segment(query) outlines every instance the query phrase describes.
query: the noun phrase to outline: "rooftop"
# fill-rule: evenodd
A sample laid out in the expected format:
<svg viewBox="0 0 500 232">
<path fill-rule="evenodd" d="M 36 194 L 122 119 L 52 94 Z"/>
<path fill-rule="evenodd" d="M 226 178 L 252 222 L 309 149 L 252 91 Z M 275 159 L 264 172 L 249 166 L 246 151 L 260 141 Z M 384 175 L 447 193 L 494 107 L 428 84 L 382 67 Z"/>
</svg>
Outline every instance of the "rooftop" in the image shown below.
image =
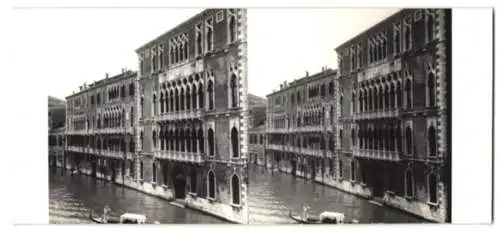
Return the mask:
<svg viewBox="0 0 500 232">
<path fill-rule="evenodd" d="M 291 88 L 311 82 L 328 76 L 334 75 L 338 74 L 336 68 L 335 70 L 330 68 L 323 67 L 322 71 L 319 72 L 312 75 L 310 75 L 307 71 L 305 76 L 288 83 L 286 81 L 282 84 L 280 85 L 280 89 L 269 94 L 266 96 L 268 97 L 273 95 L 287 90 Z"/>
</svg>

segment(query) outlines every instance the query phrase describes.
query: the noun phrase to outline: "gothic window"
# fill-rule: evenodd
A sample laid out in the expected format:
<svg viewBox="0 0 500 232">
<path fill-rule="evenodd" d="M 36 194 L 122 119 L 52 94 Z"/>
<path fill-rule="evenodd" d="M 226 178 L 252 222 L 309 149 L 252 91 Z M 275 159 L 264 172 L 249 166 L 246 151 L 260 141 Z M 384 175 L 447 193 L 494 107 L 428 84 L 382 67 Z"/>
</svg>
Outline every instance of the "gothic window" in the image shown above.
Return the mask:
<svg viewBox="0 0 500 232">
<path fill-rule="evenodd" d="M 406 106 L 407 108 L 411 108 L 412 106 L 412 88 L 412 81 L 409 79 L 407 79 L 405 84 L 406 98 Z"/>
<path fill-rule="evenodd" d="M 196 55 L 201 55 L 203 50 L 202 49 L 202 24 L 198 24 L 197 26 L 196 24 Z"/>
<path fill-rule="evenodd" d="M 204 95 L 203 84 L 200 83 L 200 85 L 198 90 L 198 94 L 199 102 L 198 100 L 199 108 L 202 109 L 204 108 Z"/>
<path fill-rule="evenodd" d="M 436 98 L 436 94 L 435 81 L 434 74 L 431 72 L 430 71 L 427 77 L 428 98 L 428 103 L 429 107 L 435 107 Z"/>
<path fill-rule="evenodd" d="M 393 36 L 394 40 L 394 45 L 393 43 L 394 49 L 394 54 L 396 54 L 400 53 L 401 47 L 401 34 L 400 30 L 401 26 L 400 23 L 396 23 L 393 28 L 394 32 Z"/>
<path fill-rule="evenodd" d="M 429 156 L 433 157 L 437 155 L 436 152 L 436 132 L 434 126 L 431 125 L 428 130 L 428 143 L 429 149 L 428 147 Z"/>
<path fill-rule="evenodd" d="M 186 94 L 185 92 L 186 98 L 186 110 L 190 110 L 191 108 L 191 99 L 190 92 L 191 94 L 190 89 L 188 85 L 186 88 Z"/>
<path fill-rule="evenodd" d="M 213 49 L 213 19 L 211 18 L 206 21 L 206 50 L 208 51 L 212 51 Z"/>
<path fill-rule="evenodd" d="M 230 94 L 231 92 L 231 97 L 232 107 L 237 107 L 238 99 L 237 101 L 238 96 L 237 79 L 236 75 L 234 74 L 232 74 L 231 78 L 230 89 L 231 87 Z"/>
<path fill-rule="evenodd" d="M 175 95 L 173 90 L 171 90 L 170 93 L 170 98 L 169 96 L 170 102 L 170 111 L 173 112 L 175 108 L 174 109 L 175 105 L 174 103 L 175 101 Z"/>
<path fill-rule="evenodd" d="M 215 183 L 215 175 L 213 171 L 211 169 L 208 173 L 208 198 L 215 199 L 215 190 L 216 188 Z"/>
<path fill-rule="evenodd" d="M 181 111 L 184 110 L 184 102 L 185 104 L 184 97 L 184 88 L 181 87 L 180 96 L 180 109 Z"/>
<path fill-rule="evenodd" d="M 414 181 L 413 174 L 411 170 L 407 170 L 405 173 L 405 193 L 406 197 L 413 197 L 414 195 Z"/>
<path fill-rule="evenodd" d="M 135 91 L 134 87 L 134 83 L 131 83 L 129 86 L 129 94 L 130 96 L 134 96 L 134 91 Z"/>
<path fill-rule="evenodd" d="M 229 21 L 228 19 L 229 33 L 229 43 L 231 43 L 236 40 L 237 34 L 237 28 L 236 15 L 236 11 L 234 10 L 229 9 L 228 12 Z"/>
<path fill-rule="evenodd" d="M 144 175 L 143 177 L 144 172 L 143 167 L 144 169 L 143 165 L 143 161 L 140 161 L 140 179 L 143 179 Z"/>
<path fill-rule="evenodd" d="M 232 204 L 237 205 L 241 204 L 240 203 L 240 188 L 239 179 L 237 175 L 233 175 L 231 179 L 232 195 Z"/>
<path fill-rule="evenodd" d="M 428 188 L 429 198 L 428 198 L 430 203 L 437 204 L 438 193 L 437 191 L 438 185 L 437 181 L 437 177 L 434 173 L 430 173 L 428 176 Z"/>
<path fill-rule="evenodd" d="M 234 126 L 231 131 L 231 135 L 232 153 L 232 157 L 234 158 L 238 158 L 239 156 L 239 140 L 238 131 Z"/>
<path fill-rule="evenodd" d="M 433 40 L 434 39 L 435 23 L 435 17 L 433 13 L 429 10 L 426 15 L 426 41 L 429 42 Z"/>
<path fill-rule="evenodd" d="M 339 159 L 338 164 L 339 162 L 339 178 L 341 178 L 342 180 L 343 176 L 343 164 L 342 159 Z"/>
<path fill-rule="evenodd" d="M 196 101 L 197 101 L 196 87 L 194 84 L 192 87 L 192 92 L 191 96 L 192 100 L 192 107 L 193 109 L 197 109 Z"/>
<path fill-rule="evenodd" d="M 357 46 L 357 68 L 360 68 L 362 64 L 362 46 L 360 42 Z"/>
<path fill-rule="evenodd" d="M 157 176 L 156 163 L 153 163 L 152 165 L 153 177 L 152 175 L 153 182 L 156 182 L 157 180 Z"/>
<path fill-rule="evenodd" d="M 198 140 L 197 136 L 196 131 L 194 128 L 191 133 L 192 152 L 196 153 L 197 151 L 197 145 L 196 141 Z"/>
<path fill-rule="evenodd" d="M 179 97 L 180 99 L 178 88 L 175 88 L 175 110 L 178 111 L 180 110 L 180 101 Z"/>
<path fill-rule="evenodd" d="M 351 129 L 351 138 L 352 146 L 355 146 L 356 144 L 355 130 L 353 129 Z"/>
<path fill-rule="evenodd" d="M 156 115 L 156 103 L 157 101 L 156 94 L 153 94 L 153 105 L 152 103 L 153 107 L 153 115 Z"/>
<path fill-rule="evenodd" d="M 406 151 L 408 155 L 411 155 L 413 153 L 412 136 L 412 129 L 408 126 L 407 126 L 405 131 L 406 147 Z"/>
<path fill-rule="evenodd" d="M 144 116 L 144 99 L 145 98 L 141 97 L 141 118 L 145 117 Z"/>
<path fill-rule="evenodd" d="M 156 131 L 153 131 L 153 146 L 156 147 L 157 145 L 157 136 Z"/>
<path fill-rule="evenodd" d="M 187 40 L 187 35 L 185 36 L 186 38 L 184 41 L 184 44 L 183 49 L 184 47 L 183 53 L 184 51 L 184 57 L 187 61 L 188 57 L 188 52 L 189 42 Z"/>
<path fill-rule="evenodd" d="M 161 91 L 160 98 L 160 113 L 163 114 L 164 112 L 164 101 L 165 101 L 164 97 L 164 93 L 162 92 Z"/>
<path fill-rule="evenodd" d="M 209 150 L 209 154 L 210 156 L 214 156 L 215 154 L 215 145 L 214 136 L 214 132 L 212 128 L 211 127 L 208 131 L 208 140 Z"/>
<path fill-rule="evenodd" d="M 356 178 L 355 174 L 356 170 L 355 163 L 354 161 L 351 161 L 351 179 L 353 182 Z"/>
<path fill-rule="evenodd" d="M 410 50 L 412 45 L 412 34 L 411 21 L 411 17 L 404 19 L 404 49 L 406 50 Z"/>
<path fill-rule="evenodd" d="M 141 149 L 144 149 L 144 138 L 143 133 L 141 130 L 140 137 L 141 145 Z"/>
<path fill-rule="evenodd" d="M 214 91 L 213 88 L 213 83 L 211 79 L 208 83 L 208 87 L 207 91 L 209 103 L 209 109 L 214 109 L 214 105 L 213 92 Z"/>
</svg>

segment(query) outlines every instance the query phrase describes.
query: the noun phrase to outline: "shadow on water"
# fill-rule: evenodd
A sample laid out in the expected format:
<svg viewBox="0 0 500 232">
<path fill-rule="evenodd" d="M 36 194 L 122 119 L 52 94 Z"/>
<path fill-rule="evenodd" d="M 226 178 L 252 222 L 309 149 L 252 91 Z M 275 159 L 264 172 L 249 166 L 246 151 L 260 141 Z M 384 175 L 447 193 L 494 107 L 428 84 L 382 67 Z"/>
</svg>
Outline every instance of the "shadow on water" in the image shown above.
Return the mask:
<svg viewBox="0 0 500 232">
<path fill-rule="evenodd" d="M 49 222 L 52 224 L 67 224 L 92 223 L 88 218 L 90 210 L 95 215 L 101 215 L 104 205 L 108 205 L 112 209 L 111 216 L 118 216 L 126 212 L 143 214 L 147 216 L 149 220 L 155 220 L 161 223 L 227 223 L 217 218 L 213 217 L 194 211 L 173 206 L 161 199 L 151 196 L 101 180 L 97 180 L 87 176 L 79 175 L 72 175 L 65 171 L 61 175 L 51 170 L 49 174 Z"/>
<path fill-rule="evenodd" d="M 300 212 L 304 204 L 309 204 L 311 213 L 316 215 L 324 211 L 335 211 L 344 213 L 347 221 L 357 219 L 361 223 L 421 223 L 426 221 L 412 215 L 389 207 L 374 205 L 367 200 L 344 192 L 337 189 L 312 182 L 303 178 L 298 178 L 280 172 L 272 171 L 260 166 L 250 165 L 249 170 L 249 198 L 250 223 L 259 224 L 263 223 L 267 224 L 280 223 L 294 223 L 288 216 L 288 211 Z"/>
</svg>

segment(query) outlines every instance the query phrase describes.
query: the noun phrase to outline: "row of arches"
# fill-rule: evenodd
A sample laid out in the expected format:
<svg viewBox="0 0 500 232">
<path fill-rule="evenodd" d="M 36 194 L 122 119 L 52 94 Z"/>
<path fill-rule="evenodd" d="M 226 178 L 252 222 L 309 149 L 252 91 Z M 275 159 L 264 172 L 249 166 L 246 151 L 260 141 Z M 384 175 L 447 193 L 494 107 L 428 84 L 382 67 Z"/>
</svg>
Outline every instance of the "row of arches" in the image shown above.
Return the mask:
<svg viewBox="0 0 500 232">
<path fill-rule="evenodd" d="M 284 145 L 293 146 L 299 148 L 317 149 L 335 151 L 335 136 L 320 135 L 322 134 L 314 135 L 306 135 L 290 134 L 292 135 L 286 134 L 268 134 L 268 143 L 275 145 Z M 328 142 L 328 147 L 326 146 Z"/>
<path fill-rule="evenodd" d="M 153 147 L 162 151 L 170 151 L 204 153 L 205 149 L 205 135 L 202 128 L 197 129 L 193 128 L 170 128 L 166 126 L 162 126 L 159 132 L 153 130 Z M 232 127 L 230 134 L 231 140 L 231 153 L 233 158 L 237 158 L 240 157 L 240 141 L 238 129 L 236 127 Z M 209 156 L 215 156 L 216 143 L 214 129 L 209 128 L 206 135 Z M 140 139 L 144 145 L 144 134 L 141 130 Z"/>
<path fill-rule="evenodd" d="M 107 150 L 111 151 L 122 152 L 126 152 L 128 147 L 128 152 L 135 152 L 135 147 L 134 138 L 130 135 L 126 136 L 120 135 L 102 135 L 98 136 L 90 135 L 68 135 L 67 138 L 68 146 L 87 147 L 95 149 Z"/>
<path fill-rule="evenodd" d="M 411 126 L 406 126 L 404 129 L 404 136 L 399 124 L 389 124 L 370 126 L 361 124 L 356 132 L 353 128 L 351 131 L 351 143 L 355 146 L 357 146 L 362 149 L 382 150 L 393 151 L 402 151 L 403 139 L 405 143 L 405 150 L 408 155 L 414 154 L 414 133 Z M 428 155 L 432 157 L 437 156 L 437 132 L 434 126 L 430 125 L 427 129 L 427 149 Z M 340 131 L 341 140 L 342 142 L 342 131 Z M 359 146 L 357 145 L 357 141 L 359 141 Z"/>
</svg>

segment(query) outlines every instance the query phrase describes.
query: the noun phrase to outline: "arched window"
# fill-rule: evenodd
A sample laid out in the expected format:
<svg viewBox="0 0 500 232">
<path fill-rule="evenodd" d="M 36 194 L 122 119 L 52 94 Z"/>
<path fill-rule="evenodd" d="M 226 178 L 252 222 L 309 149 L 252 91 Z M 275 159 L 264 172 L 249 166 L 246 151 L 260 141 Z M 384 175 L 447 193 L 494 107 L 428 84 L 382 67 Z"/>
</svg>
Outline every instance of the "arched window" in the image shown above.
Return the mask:
<svg viewBox="0 0 500 232">
<path fill-rule="evenodd" d="M 199 99 L 198 104 L 199 104 L 199 108 L 202 109 L 204 108 L 204 95 L 203 84 L 200 83 L 200 85 L 198 89 L 198 95 Z"/>
<path fill-rule="evenodd" d="M 180 105 L 179 92 L 178 88 L 175 88 L 175 110 L 178 111 L 180 110 Z"/>
<path fill-rule="evenodd" d="M 231 95 L 231 106 L 233 107 L 237 107 L 238 100 L 237 99 L 238 95 L 237 84 L 237 78 L 235 74 L 232 74 L 230 84 L 231 91 L 230 89 Z"/>
<path fill-rule="evenodd" d="M 184 152 L 185 150 L 185 136 L 184 131 L 185 130 L 179 129 L 180 137 L 179 135 L 180 151 Z"/>
<path fill-rule="evenodd" d="M 160 97 L 160 113 L 163 114 L 164 112 L 164 94 L 165 93 L 161 92 Z"/>
<path fill-rule="evenodd" d="M 429 150 L 429 156 L 433 157 L 437 155 L 436 152 L 436 132 L 434 126 L 431 125 L 428 130 L 428 143 L 429 147 L 428 152 Z"/>
<path fill-rule="evenodd" d="M 196 87 L 194 84 L 192 87 L 192 107 L 193 109 L 197 109 L 196 101 L 197 101 Z"/>
<path fill-rule="evenodd" d="M 144 99 L 145 98 L 141 97 L 141 118 L 145 117 L 144 116 Z"/>
<path fill-rule="evenodd" d="M 356 146 L 355 131 L 354 129 L 351 129 L 351 138 L 352 146 Z"/>
<path fill-rule="evenodd" d="M 236 40 L 236 35 L 237 31 L 236 24 L 236 19 L 235 15 L 231 15 L 229 18 L 229 41 L 230 43 Z"/>
<path fill-rule="evenodd" d="M 208 138 L 209 152 L 209 156 L 214 156 L 215 150 L 214 132 L 211 127 L 208 131 Z"/>
<path fill-rule="evenodd" d="M 412 83 L 410 79 L 407 79 L 406 82 L 405 86 L 406 96 L 406 106 L 407 108 L 411 108 L 412 106 Z"/>
<path fill-rule="evenodd" d="M 384 95 L 383 93 L 384 98 L 384 102 L 383 106 L 385 110 L 390 109 L 390 87 L 388 84 L 383 91 Z"/>
<path fill-rule="evenodd" d="M 165 136 L 165 130 L 162 128 L 161 127 L 159 138 L 160 136 L 160 149 L 163 150 L 164 150 L 165 144 L 165 140 L 164 142 Z"/>
<path fill-rule="evenodd" d="M 203 136 L 203 131 L 201 127 L 198 131 L 198 138 L 199 142 L 198 142 L 200 153 L 204 153 L 204 148 L 205 148 Z M 212 133 L 213 135 L 213 132 Z"/>
<path fill-rule="evenodd" d="M 185 134 L 186 146 L 186 150 L 187 152 L 191 152 L 191 146 L 192 144 L 190 140 L 191 140 L 191 133 L 189 129 L 186 129 Z"/>
<path fill-rule="evenodd" d="M 215 190 L 216 186 L 215 185 L 215 175 L 213 171 L 211 169 L 208 173 L 208 198 L 215 199 Z"/>
<path fill-rule="evenodd" d="M 395 102 L 396 102 L 395 99 L 395 92 L 396 90 L 394 84 L 391 84 L 389 88 L 390 88 L 389 91 L 389 104 L 391 108 L 395 108 L 396 107 Z"/>
<path fill-rule="evenodd" d="M 232 204 L 236 205 L 240 205 L 240 186 L 239 179 L 237 175 L 233 175 L 231 179 L 232 199 Z"/>
<path fill-rule="evenodd" d="M 141 146 L 142 151 L 144 148 L 144 138 L 142 130 L 140 134 Z"/>
<path fill-rule="evenodd" d="M 181 111 L 184 110 L 184 102 L 185 104 L 184 97 L 184 88 L 181 88 L 180 95 L 180 109 Z"/>
<path fill-rule="evenodd" d="M 134 91 L 135 91 L 134 87 L 134 83 L 131 83 L 129 86 L 129 94 L 130 96 L 134 96 Z"/>
<path fill-rule="evenodd" d="M 437 204 L 437 197 L 438 199 L 437 192 L 438 194 L 437 189 L 437 177 L 434 173 L 430 173 L 428 176 L 428 186 L 429 202 L 435 204 Z"/>
<path fill-rule="evenodd" d="M 407 50 L 411 48 L 411 24 L 410 19 L 412 18 L 408 18 L 408 20 L 405 20 L 404 29 L 404 44 L 405 50 Z"/>
<path fill-rule="evenodd" d="M 396 136 L 396 143 L 398 151 L 402 152 L 402 136 L 401 127 L 398 125 L 397 125 L 394 132 Z"/>
<path fill-rule="evenodd" d="M 157 136 L 156 131 L 153 131 L 153 145 L 156 149 L 157 143 Z"/>
<path fill-rule="evenodd" d="M 408 169 L 405 174 L 405 193 L 406 197 L 413 197 L 414 195 L 414 180 L 412 171 Z"/>
<path fill-rule="evenodd" d="M 140 179 L 143 179 L 144 175 L 143 177 L 144 172 L 143 167 L 143 161 L 140 161 Z"/>
<path fill-rule="evenodd" d="M 208 19 L 207 21 L 206 30 L 206 45 L 207 51 L 211 51 L 212 49 L 213 40 L 212 42 L 213 33 L 213 28 L 212 30 L 213 25 L 213 21 L 212 19 Z"/>
<path fill-rule="evenodd" d="M 170 111 L 173 112 L 175 108 L 174 109 L 175 105 L 174 103 L 175 101 L 175 95 L 173 90 L 171 90 L 170 93 Z"/>
<path fill-rule="evenodd" d="M 436 99 L 436 95 L 435 80 L 434 75 L 431 71 L 428 75 L 427 79 L 428 95 L 428 102 L 429 107 L 434 107 L 435 105 Z"/>
<path fill-rule="evenodd" d="M 153 163 L 152 165 L 153 177 L 152 175 L 153 182 L 156 182 L 157 178 L 157 176 L 156 163 Z"/>
<path fill-rule="evenodd" d="M 156 105 L 157 99 L 156 94 L 153 94 L 153 115 L 156 115 Z"/>
<path fill-rule="evenodd" d="M 179 52 L 178 50 L 179 56 L 179 60 L 182 61 L 185 59 L 184 56 L 184 42 L 181 42 L 180 46 L 178 48 Z"/>
<path fill-rule="evenodd" d="M 426 41 L 429 42 L 433 40 L 434 36 L 434 22 L 435 22 L 433 13 L 429 12 L 427 12 L 426 17 L 427 15 L 426 22 Z"/>
<path fill-rule="evenodd" d="M 188 41 L 184 41 L 184 47 L 183 45 L 184 51 L 183 50 L 184 54 L 184 57 L 187 61 L 188 57 L 188 49 L 189 45 Z"/>
<path fill-rule="evenodd" d="M 353 161 L 351 161 L 351 180 L 354 181 L 356 180 L 356 163 Z"/>
<path fill-rule="evenodd" d="M 213 83 L 211 79 L 208 83 L 208 87 L 207 91 L 209 102 L 209 109 L 214 109 L 213 88 Z"/>
<path fill-rule="evenodd" d="M 200 24 L 198 24 L 196 30 L 196 47 L 197 55 L 198 55 L 202 54 L 203 50 L 202 49 L 202 28 L 201 30 L 202 25 Z"/>
<path fill-rule="evenodd" d="M 396 95 L 397 103 L 397 107 L 402 107 L 403 103 L 402 105 L 403 100 L 402 93 L 401 84 L 398 82 L 396 86 Z"/>
<path fill-rule="evenodd" d="M 405 134 L 406 144 L 406 151 L 408 155 L 411 155 L 413 153 L 412 136 L 412 129 L 408 126 L 407 125 Z"/>
<path fill-rule="evenodd" d="M 187 86 L 186 89 L 186 110 L 190 110 L 191 108 L 191 96 L 190 96 L 191 94 L 189 86 Z"/>
<path fill-rule="evenodd" d="M 197 148 L 196 139 L 197 141 L 196 131 L 194 128 L 191 133 L 192 152 L 196 153 L 197 152 Z"/>
<path fill-rule="evenodd" d="M 239 156 L 239 138 L 237 129 L 234 126 L 231 131 L 231 135 L 232 153 L 232 157 L 234 158 L 238 158 Z"/>
<path fill-rule="evenodd" d="M 342 147 L 343 144 L 343 133 L 342 129 L 340 130 L 339 131 L 339 146 L 342 150 L 343 146 Z"/>
</svg>

